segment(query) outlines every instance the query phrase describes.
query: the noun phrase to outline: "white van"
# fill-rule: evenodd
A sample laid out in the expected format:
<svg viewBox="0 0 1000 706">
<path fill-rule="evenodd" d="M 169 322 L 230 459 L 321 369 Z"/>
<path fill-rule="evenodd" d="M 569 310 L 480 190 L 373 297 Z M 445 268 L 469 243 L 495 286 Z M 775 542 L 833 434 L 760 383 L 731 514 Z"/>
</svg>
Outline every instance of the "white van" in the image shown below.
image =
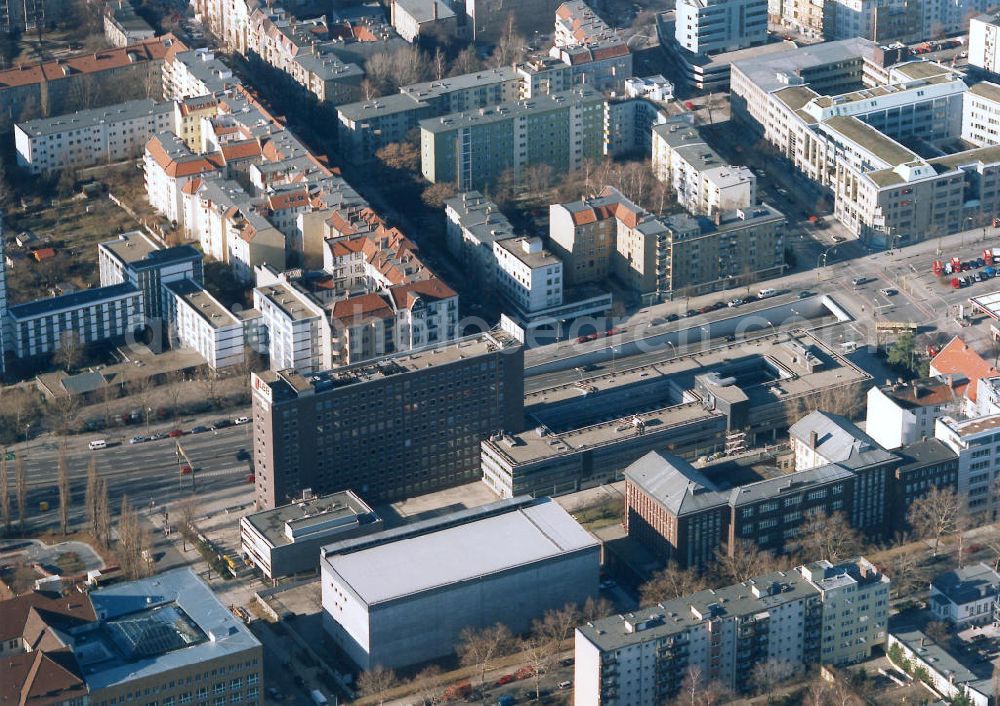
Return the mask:
<svg viewBox="0 0 1000 706">
<path fill-rule="evenodd" d="M 768 298 L 774 296 L 778 293 L 776 289 L 772 288 L 766 288 L 759 291 L 757 295 L 758 299 L 763 299 Z"/>
<path fill-rule="evenodd" d="M 89 442 L 89 449 L 93 451 L 107 448 L 107 441 L 103 439 L 99 440 L 94 440 Z"/>
</svg>

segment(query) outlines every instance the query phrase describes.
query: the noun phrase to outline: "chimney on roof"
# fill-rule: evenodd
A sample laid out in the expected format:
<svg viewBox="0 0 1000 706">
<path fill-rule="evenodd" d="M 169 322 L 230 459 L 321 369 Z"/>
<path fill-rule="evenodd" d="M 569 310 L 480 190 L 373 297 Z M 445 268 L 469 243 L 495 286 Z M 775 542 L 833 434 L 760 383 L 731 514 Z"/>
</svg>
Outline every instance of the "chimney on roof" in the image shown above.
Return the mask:
<svg viewBox="0 0 1000 706">
<path fill-rule="evenodd" d="M 432 0 L 432 17 L 434 21 L 438 20 L 438 4 L 437 0 Z"/>
<path fill-rule="evenodd" d="M 716 226 L 721 225 L 721 209 L 715 209 L 713 213 L 713 220 Z"/>
<path fill-rule="evenodd" d="M 809 437 L 809 445 L 811 449 L 815 450 L 817 446 L 818 440 L 818 434 L 816 430 L 811 430 Z"/>
</svg>

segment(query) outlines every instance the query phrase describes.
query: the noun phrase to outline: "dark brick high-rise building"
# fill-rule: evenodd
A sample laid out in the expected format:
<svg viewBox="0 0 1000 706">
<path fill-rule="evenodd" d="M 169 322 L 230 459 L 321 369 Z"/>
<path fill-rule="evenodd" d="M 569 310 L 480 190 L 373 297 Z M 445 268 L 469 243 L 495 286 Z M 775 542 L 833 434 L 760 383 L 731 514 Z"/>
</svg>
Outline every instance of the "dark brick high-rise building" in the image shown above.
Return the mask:
<svg viewBox="0 0 1000 706">
<path fill-rule="evenodd" d="M 498 430 L 521 430 L 523 423 L 523 350 L 519 343 L 499 332 L 491 332 L 428 348 L 305 377 L 292 371 L 266 372 L 252 377 L 255 475 L 257 506 L 271 508 L 298 497 L 307 488 L 319 494 L 351 488 L 369 502 L 400 499 L 480 479 L 480 441 Z"/>
</svg>

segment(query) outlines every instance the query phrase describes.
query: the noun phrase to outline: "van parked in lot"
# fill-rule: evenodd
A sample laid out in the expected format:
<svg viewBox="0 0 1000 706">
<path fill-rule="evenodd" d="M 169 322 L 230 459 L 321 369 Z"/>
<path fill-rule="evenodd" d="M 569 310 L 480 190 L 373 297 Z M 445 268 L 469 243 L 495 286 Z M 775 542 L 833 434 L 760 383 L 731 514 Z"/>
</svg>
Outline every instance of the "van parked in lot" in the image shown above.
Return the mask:
<svg viewBox="0 0 1000 706">
<path fill-rule="evenodd" d="M 90 441 L 88 445 L 90 450 L 96 450 L 105 449 L 107 446 L 107 441 L 103 439 Z"/>
<path fill-rule="evenodd" d="M 772 288 L 766 288 L 759 291 L 757 295 L 758 299 L 763 299 L 768 298 L 774 296 L 778 293 L 776 289 Z"/>
</svg>

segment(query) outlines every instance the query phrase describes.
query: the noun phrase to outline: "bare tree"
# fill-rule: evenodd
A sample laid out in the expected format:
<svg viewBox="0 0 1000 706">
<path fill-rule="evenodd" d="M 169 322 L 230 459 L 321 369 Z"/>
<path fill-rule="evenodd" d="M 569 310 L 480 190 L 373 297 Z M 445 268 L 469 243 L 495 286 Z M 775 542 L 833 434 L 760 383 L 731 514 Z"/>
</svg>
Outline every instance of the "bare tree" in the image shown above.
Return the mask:
<svg viewBox="0 0 1000 706">
<path fill-rule="evenodd" d="M 19 456 L 15 461 L 15 495 L 18 511 L 18 519 L 19 529 L 23 534 L 27 517 L 27 481 L 25 468 L 22 460 Z"/>
<path fill-rule="evenodd" d="M 64 434 L 70 432 L 77 418 L 81 407 L 79 398 L 71 393 L 54 398 L 46 407 L 52 428 L 59 432 Z"/>
<path fill-rule="evenodd" d="M 927 578 L 914 552 L 899 552 L 891 557 L 886 568 L 886 573 L 891 579 L 891 590 L 897 598 L 910 595 L 914 591 L 924 586 L 927 582 Z"/>
<path fill-rule="evenodd" d="M 57 466 L 57 485 L 59 497 L 59 514 L 60 528 L 63 535 L 68 535 L 71 498 L 71 490 L 68 466 L 64 445 L 60 445 Z"/>
<path fill-rule="evenodd" d="M 665 568 L 657 572 L 646 582 L 640 586 L 641 603 L 650 604 L 672 599 L 702 590 L 707 587 L 707 581 L 693 568 L 681 569 L 675 562 L 670 562 Z"/>
<path fill-rule="evenodd" d="M 453 183 L 447 182 L 440 182 L 432 184 L 424 189 L 421 195 L 421 199 L 427 207 L 438 209 L 443 207 L 445 201 L 453 196 L 457 193 L 457 188 Z"/>
<path fill-rule="evenodd" d="M 0 462 L 0 519 L 3 525 L 3 532 L 5 536 L 10 533 L 11 519 L 10 490 L 7 463 L 5 456 Z"/>
<path fill-rule="evenodd" d="M 827 515 L 820 509 L 816 509 L 807 515 L 793 544 L 794 548 L 802 561 L 809 562 L 823 559 L 836 563 L 858 554 L 861 549 L 861 540 L 857 531 L 851 526 L 843 513 L 837 512 Z"/>
<path fill-rule="evenodd" d="M 527 666 L 531 669 L 536 701 L 541 701 L 541 675 L 548 671 L 551 665 L 553 658 L 557 651 L 554 643 L 542 636 L 536 635 L 531 635 L 521 644 L 521 651 L 527 658 Z"/>
<path fill-rule="evenodd" d="M 460 633 L 457 651 L 461 662 L 465 666 L 474 667 L 479 672 L 480 684 L 485 684 L 486 673 L 492 668 L 494 660 L 508 653 L 512 646 L 513 637 L 508 627 L 501 623 L 478 630 L 468 627 Z"/>
<path fill-rule="evenodd" d="M 924 629 L 924 633 L 932 640 L 936 643 L 942 646 L 947 647 L 951 639 L 952 634 L 948 624 L 942 620 L 928 622 Z"/>
<path fill-rule="evenodd" d="M 439 665 L 432 664 L 425 667 L 418 672 L 413 679 L 413 684 L 415 688 L 415 695 L 418 700 L 419 706 L 431 706 L 436 703 L 441 691 L 440 678 L 443 671 Z"/>
<path fill-rule="evenodd" d="M 184 385 L 186 378 L 182 371 L 173 371 L 167 375 L 164 383 L 160 388 L 160 393 L 170 414 L 177 414 L 179 402 L 180 398 L 184 391 Z"/>
<path fill-rule="evenodd" d="M 99 481 L 97 472 L 96 459 L 91 456 L 87 471 L 85 497 L 85 508 L 88 527 L 97 540 L 97 497 Z"/>
<path fill-rule="evenodd" d="M 546 612 L 541 619 L 536 619 L 533 624 L 532 629 L 533 634 L 548 642 L 560 645 L 572 636 L 576 626 L 580 621 L 580 610 L 573 604 L 567 603 L 562 609 L 551 609 Z"/>
<path fill-rule="evenodd" d="M 213 408 L 218 408 L 222 402 L 222 388 L 221 379 L 216 371 L 206 367 L 199 377 L 199 383 L 202 390 Z"/>
<path fill-rule="evenodd" d="M 362 673 L 358 678 L 358 689 L 364 695 L 376 698 L 380 706 L 384 703 L 385 696 L 387 692 L 399 685 L 399 680 L 394 670 L 386 668 L 380 665 L 376 665 L 371 669 Z"/>
<path fill-rule="evenodd" d="M 790 661 L 771 658 L 755 665 L 750 676 L 751 682 L 759 693 L 766 694 L 769 702 L 776 687 L 796 676 L 800 670 L 799 665 Z"/>
<path fill-rule="evenodd" d="M 414 145 L 408 142 L 394 142 L 388 144 L 376 151 L 376 158 L 388 168 L 406 171 L 416 171 L 420 166 L 420 152 Z"/>
<path fill-rule="evenodd" d="M 108 546 L 110 542 L 111 528 L 112 521 L 111 516 L 108 484 L 106 479 L 101 478 L 98 483 L 96 499 L 96 517 L 97 539 L 98 543 L 104 546 Z"/>
<path fill-rule="evenodd" d="M 523 61 L 526 55 L 527 40 L 516 29 L 516 13 L 510 12 L 508 16 L 508 23 L 504 32 L 498 40 L 491 59 L 492 65 L 496 67 L 510 66 Z"/>
<path fill-rule="evenodd" d="M 68 372 L 74 371 L 83 359 L 85 351 L 85 347 L 78 333 L 72 330 L 68 330 L 61 333 L 59 339 L 59 347 L 53 357 L 53 363 L 61 367 Z"/>
<path fill-rule="evenodd" d="M 840 679 L 833 682 L 822 680 L 815 680 L 810 685 L 803 698 L 803 706 L 862 706 L 866 703 L 864 699 L 851 691 Z"/>
<path fill-rule="evenodd" d="M 672 706 L 717 706 L 731 701 L 733 696 L 732 692 L 718 681 L 707 679 L 701 667 L 697 665 L 690 665 L 685 672 L 685 676 L 681 684 L 680 693 L 670 702 Z"/>
<path fill-rule="evenodd" d="M 924 538 L 933 537 L 932 555 L 936 557 L 941 539 L 955 533 L 962 523 L 963 506 L 960 500 L 950 488 L 940 488 L 934 487 L 924 496 L 913 501 L 907 516 L 908 522 L 918 536 Z"/>
<path fill-rule="evenodd" d="M 183 548 L 186 552 L 188 539 L 196 533 L 195 526 L 195 522 L 199 509 L 199 498 L 196 496 L 190 496 L 177 502 L 173 506 L 174 514 L 182 536 Z"/>
<path fill-rule="evenodd" d="M 788 400 L 784 406 L 788 424 L 790 425 L 817 409 L 854 419 L 864 406 L 866 399 L 861 387 L 854 385 L 848 385 L 826 389 L 816 394 L 811 394 Z"/>
<path fill-rule="evenodd" d="M 474 47 L 470 46 L 460 51 L 452 62 L 449 73 L 450 76 L 461 75 L 478 72 L 482 67 L 482 63 L 479 58 Z"/>
<path fill-rule="evenodd" d="M 586 622 L 592 622 L 612 614 L 615 610 L 614 606 L 611 601 L 603 597 L 594 598 L 589 596 L 581 608 L 581 621 Z"/>
<path fill-rule="evenodd" d="M 123 495 L 120 512 L 117 525 L 118 541 L 116 552 L 123 572 L 128 578 L 134 579 L 146 575 L 148 567 L 143 555 L 148 548 L 149 541 L 138 514 L 130 505 L 127 495 Z"/>
<path fill-rule="evenodd" d="M 731 547 L 726 547 L 716 551 L 716 571 L 720 579 L 726 583 L 741 583 L 753 577 L 779 569 L 781 564 L 773 553 L 761 549 L 755 541 L 736 538 Z"/>
</svg>

